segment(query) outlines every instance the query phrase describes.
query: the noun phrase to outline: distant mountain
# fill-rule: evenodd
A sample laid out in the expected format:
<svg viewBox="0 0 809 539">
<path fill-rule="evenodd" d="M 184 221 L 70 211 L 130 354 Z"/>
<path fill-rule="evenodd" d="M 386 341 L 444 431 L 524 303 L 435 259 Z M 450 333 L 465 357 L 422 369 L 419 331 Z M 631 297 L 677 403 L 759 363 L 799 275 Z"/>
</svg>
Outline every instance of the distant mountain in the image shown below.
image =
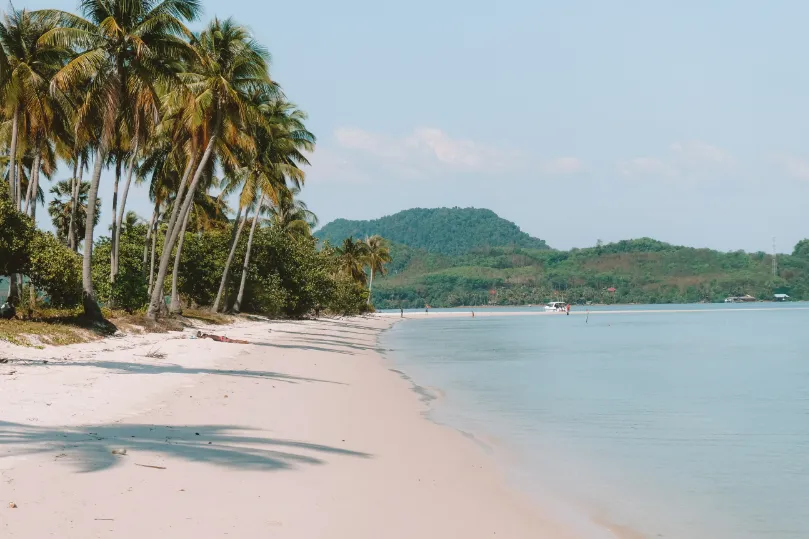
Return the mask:
<svg viewBox="0 0 809 539">
<path fill-rule="evenodd" d="M 500 217 L 489 209 L 456 208 L 427 209 L 415 208 L 373 220 L 361 221 L 338 219 L 326 225 L 314 234 L 318 238 L 336 244 L 350 236 L 357 238 L 378 234 L 392 242 L 431 253 L 446 255 L 460 255 L 476 249 L 494 247 L 518 247 L 528 249 L 549 250 L 545 241 L 533 237 L 522 231 L 516 224 Z"/>
</svg>

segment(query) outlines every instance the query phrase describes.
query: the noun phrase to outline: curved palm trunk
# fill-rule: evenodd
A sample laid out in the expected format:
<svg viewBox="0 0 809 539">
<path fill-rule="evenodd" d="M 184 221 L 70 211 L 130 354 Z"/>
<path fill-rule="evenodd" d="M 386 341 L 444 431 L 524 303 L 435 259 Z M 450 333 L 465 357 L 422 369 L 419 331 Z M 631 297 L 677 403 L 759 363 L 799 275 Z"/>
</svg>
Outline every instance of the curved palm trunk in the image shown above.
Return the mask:
<svg viewBox="0 0 809 539">
<path fill-rule="evenodd" d="M 372 286 L 374 277 L 374 268 L 372 265 L 370 269 L 369 291 L 369 295 L 367 301 L 367 305 L 370 305 L 371 303 Z"/>
<path fill-rule="evenodd" d="M 158 233 L 159 221 L 156 221 L 152 232 L 151 249 L 151 256 L 149 272 L 148 287 L 148 295 L 151 297 L 153 290 L 155 259 L 157 237 Z"/>
<path fill-rule="evenodd" d="M 134 170 L 135 161 L 138 148 L 137 144 L 136 144 L 129 164 L 123 191 L 121 197 L 120 209 L 117 216 L 117 236 L 114 243 L 116 264 L 115 272 L 116 276 L 118 272 L 118 265 L 120 250 L 120 241 L 121 229 L 126 206 L 127 198 Z"/>
<path fill-rule="evenodd" d="M 31 174 L 29 174 L 29 179 L 25 199 L 25 203 L 23 207 L 22 211 L 25 215 L 29 215 L 29 209 L 31 197 L 32 187 Z M 32 165 L 31 171 L 33 171 L 33 167 Z"/>
<path fill-rule="evenodd" d="M 95 297 L 91 271 L 91 261 L 93 245 L 94 221 L 94 212 L 105 154 L 102 142 L 96 153 L 94 167 L 89 190 L 85 226 L 85 232 L 83 253 L 82 274 L 83 296 L 83 306 L 85 315 L 97 319 L 103 318 Z"/>
<path fill-rule="evenodd" d="M 11 143 L 9 151 L 9 172 L 8 176 L 9 188 L 9 193 L 12 203 L 18 199 L 17 190 L 17 168 L 16 157 L 18 142 L 19 120 L 19 106 L 17 106 L 14 111 L 12 121 L 12 130 Z"/>
<path fill-rule="evenodd" d="M 142 266 L 143 270 L 143 274 L 146 275 L 147 271 L 147 267 L 149 251 L 149 246 L 151 239 L 153 230 L 155 227 L 158 215 L 159 209 L 159 202 L 156 202 L 154 208 L 152 216 L 147 231 L 146 239 L 144 244 Z"/>
<path fill-rule="evenodd" d="M 264 199 L 263 193 L 259 200 L 256 210 L 248 239 L 240 285 L 237 297 L 232 310 L 235 313 L 239 313 L 244 292 L 249 265 L 249 262 L 254 234 L 256 229 Z"/>
<path fill-rule="evenodd" d="M 36 215 L 37 197 L 39 189 L 39 181 L 41 161 L 41 153 L 39 148 L 37 148 L 32 167 L 31 177 L 29 181 L 29 186 L 31 186 L 30 215 L 35 225 L 36 222 Z"/>
<path fill-rule="evenodd" d="M 75 223 L 77 191 L 77 186 L 80 182 L 77 178 L 77 171 L 79 159 L 77 158 L 74 163 L 73 169 L 73 173 L 70 184 L 71 188 L 71 201 L 69 222 L 67 238 L 68 248 L 75 250 L 75 233 L 74 231 Z"/>
<path fill-rule="evenodd" d="M 171 220 L 166 234 L 166 242 L 163 249 L 154 288 L 151 295 L 149 307 L 147 311 L 147 318 L 156 319 L 163 302 L 162 294 L 169 263 L 171 259 L 171 252 L 177 240 L 180 227 L 176 226 L 176 219 L 177 207 L 182 198 L 178 196 L 175 202 L 175 208 L 172 213 L 173 227 Z M 195 192 L 203 171 L 212 154 L 218 136 L 221 123 L 221 116 L 218 112 L 214 124 L 214 128 L 203 155 L 198 164 L 192 181 L 186 194 L 182 210 L 187 211 L 193 201 Z M 190 165 L 194 162 L 192 156 Z"/>
<path fill-rule="evenodd" d="M 242 208 L 240 204 L 236 218 L 239 226 L 234 226 L 234 231 L 232 238 L 230 251 L 224 267 L 223 273 L 217 295 L 211 309 L 212 312 L 218 312 L 219 308 L 227 281 L 229 270 L 233 260 L 240 235 L 246 222 L 246 217 L 242 220 L 241 215 Z"/>
<path fill-rule="evenodd" d="M 190 219 L 191 209 L 189 208 L 184 217 L 176 250 L 172 278 L 172 287 L 171 300 L 169 310 L 170 313 L 177 314 L 181 312 L 181 307 L 178 292 L 178 277 L 183 245 L 184 245 L 185 234 L 188 223 Z"/>
<path fill-rule="evenodd" d="M 117 224 L 117 211 L 118 189 L 121 173 L 120 155 L 116 159 L 115 176 L 112 203 L 112 220 L 110 266 L 110 283 L 114 283 L 117 272 L 117 257 L 116 255 L 118 251 L 117 244 L 118 233 Z"/>
</svg>

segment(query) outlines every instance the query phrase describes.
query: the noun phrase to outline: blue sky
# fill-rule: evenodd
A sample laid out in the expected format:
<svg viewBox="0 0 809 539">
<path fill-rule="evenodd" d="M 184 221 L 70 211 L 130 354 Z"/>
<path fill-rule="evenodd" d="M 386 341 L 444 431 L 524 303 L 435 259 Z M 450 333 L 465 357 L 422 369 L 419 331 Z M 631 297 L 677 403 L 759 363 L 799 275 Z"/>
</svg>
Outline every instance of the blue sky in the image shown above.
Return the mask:
<svg viewBox="0 0 809 539">
<path fill-rule="evenodd" d="M 204 18 L 232 16 L 248 25 L 273 54 L 273 75 L 293 101 L 310 114 L 309 127 L 319 137 L 303 197 L 324 223 L 335 218 L 369 219 L 411 207 L 458 206 L 488 207 L 559 249 L 644 236 L 676 243 L 727 250 L 770 250 L 775 235 L 779 251 L 790 251 L 797 240 L 809 236 L 809 76 L 802 53 L 809 49 L 805 23 L 809 16 L 809 3 L 794 0 L 556 1 L 513 0 L 496 2 L 441 0 L 391 3 L 350 0 L 339 2 L 206 1 Z M 148 219 L 150 206 L 144 186 L 130 194 L 131 208 Z M 109 225 L 110 172 L 103 177 L 104 229 Z M 75 8 L 70 0 L 35 0 L 22 6 Z"/>
</svg>

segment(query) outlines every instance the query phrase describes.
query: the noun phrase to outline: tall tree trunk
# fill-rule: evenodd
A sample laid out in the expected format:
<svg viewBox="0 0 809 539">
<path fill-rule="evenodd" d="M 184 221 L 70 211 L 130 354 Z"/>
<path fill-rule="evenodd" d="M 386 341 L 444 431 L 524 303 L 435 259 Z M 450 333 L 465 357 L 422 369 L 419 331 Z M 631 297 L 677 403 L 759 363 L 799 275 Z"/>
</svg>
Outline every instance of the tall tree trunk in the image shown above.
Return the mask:
<svg viewBox="0 0 809 539">
<path fill-rule="evenodd" d="M 16 106 L 12 118 L 12 129 L 10 150 L 9 157 L 8 179 L 9 183 L 9 192 L 10 198 L 13 202 L 17 200 L 17 166 L 16 157 L 18 142 L 19 120 L 19 106 Z"/>
<path fill-rule="evenodd" d="M 69 222 L 67 240 L 68 247 L 73 250 L 75 250 L 75 234 L 74 230 L 76 211 L 77 185 L 79 181 L 77 178 L 77 170 L 79 161 L 78 156 L 74 162 L 73 171 L 73 175 L 70 182 L 71 190 L 71 201 Z"/>
<path fill-rule="evenodd" d="M 176 242 L 180 228 L 175 222 L 173 228 L 170 220 L 166 236 L 166 240 L 161 257 L 160 264 L 151 297 L 149 307 L 147 311 L 147 317 L 155 320 L 164 301 L 162 296 L 164 284 L 171 256 L 171 252 Z M 213 152 L 221 125 L 221 114 L 217 112 L 212 132 L 204 153 L 198 164 L 192 181 L 185 196 L 183 211 L 187 211 L 193 201 L 196 189 L 205 167 Z M 179 195 L 174 204 L 179 204 Z M 172 212 L 174 218 L 177 207 Z"/>
<path fill-rule="evenodd" d="M 25 199 L 25 203 L 22 209 L 22 211 L 25 215 L 29 215 L 29 209 L 33 184 L 32 179 L 33 165 L 29 174 L 29 179 Z"/>
<path fill-rule="evenodd" d="M 24 176 L 24 172 L 23 163 L 19 160 L 17 164 L 16 195 L 15 206 L 18 211 L 22 211 L 21 203 L 22 199 L 22 179 Z"/>
<path fill-rule="evenodd" d="M 237 297 L 232 310 L 235 314 L 240 312 L 241 305 L 243 298 L 244 290 L 249 267 L 249 262 L 254 235 L 260 215 L 264 199 L 264 195 L 262 194 L 258 202 L 250 232 L 246 249 L 240 285 Z"/>
<path fill-rule="evenodd" d="M 176 314 L 181 313 L 181 307 L 178 292 L 178 279 L 180 264 L 186 229 L 191 215 L 191 209 L 189 206 L 189 210 L 185 214 L 183 220 L 179 238 L 175 255 L 172 279 L 172 288 L 170 306 L 168 311 L 172 314 Z"/>
<path fill-rule="evenodd" d="M 114 283 L 117 272 L 117 259 L 116 255 L 117 251 L 117 240 L 118 236 L 116 227 L 117 211 L 118 187 L 121 174 L 121 168 L 120 155 L 116 156 L 115 175 L 112 203 L 112 217 L 110 267 L 110 283 Z"/>
<path fill-rule="evenodd" d="M 159 200 L 155 204 L 152 216 L 147 231 L 146 240 L 144 244 L 142 267 L 143 269 L 143 274 L 146 275 L 147 271 L 148 256 L 149 250 L 149 246 L 152 235 L 153 228 L 154 228 L 158 217 L 159 211 Z"/>
<path fill-rule="evenodd" d="M 39 188 L 39 181 L 41 162 L 41 152 L 39 147 L 37 147 L 32 166 L 31 176 L 29 179 L 29 183 L 31 186 L 30 215 L 35 225 L 36 222 L 36 213 L 37 199 Z"/>
<path fill-rule="evenodd" d="M 149 272 L 148 287 L 148 294 L 150 298 L 153 291 L 154 272 L 156 249 L 157 238 L 158 234 L 159 222 L 157 219 L 154 224 L 154 228 L 152 232 L 151 245 L 151 256 Z"/>
<path fill-rule="evenodd" d="M 370 269 L 369 291 L 369 295 L 367 301 L 367 305 L 371 305 L 371 299 L 372 287 L 374 275 L 374 269 L 373 264 Z"/>
<path fill-rule="evenodd" d="M 246 222 L 246 218 L 241 218 L 242 207 L 240 203 L 237 214 L 232 236 L 230 252 L 228 256 L 215 300 L 211 308 L 211 312 L 218 312 L 220 301 L 221 303 L 224 290 L 226 285 L 230 267 L 234 257 L 240 235 Z"/>
<path fill-rule="evenodd" d="M 117 276 L 118 270 L 118 265 L 120 250 L 120 241 L 121 229 L 126 207 L 127 198 L 133 174 L 138 149 L 138 145 L 136 144 L 133 149 L 133 153 L 128 166 L 127 174 L 121 199 L 120 209 L 117 218 L 117 236 L 115 242 L 115 254 L 116 264 L 115 273 Z"/>
<path fill-rule="evenodd" d="M 96 300 L 92 281 L 91 264 L 94 228 L 94 214 L 101 174 L 103 168 L 105 156 L 104 144 L 101 142 L 96 152 L 94 167 L 89 190 L 85 224 L 85 230 L 82 271 L 83 297 L 83 306 L 85 315 L 97 319 L 102 319 L 101 311 Z"/>
</svg>

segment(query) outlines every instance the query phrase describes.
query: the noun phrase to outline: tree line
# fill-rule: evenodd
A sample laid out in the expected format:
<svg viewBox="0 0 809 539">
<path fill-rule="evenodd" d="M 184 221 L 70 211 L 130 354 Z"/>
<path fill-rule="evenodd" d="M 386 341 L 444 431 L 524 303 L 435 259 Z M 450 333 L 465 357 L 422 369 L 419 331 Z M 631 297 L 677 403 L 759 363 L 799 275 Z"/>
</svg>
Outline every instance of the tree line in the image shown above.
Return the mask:
<svg viewBox="0 0 809 539">
<path fill-rule="evenodd" d="M 150 319 L 181 311 L 183 300 L 221 310 L 240 312 L 247 302 L 255 310 L 294 315 L 326 309 L 349 313 L 368 309 L 373 278 L 390 259 L 385 242 L 379 237 L 345 241 L 340 246 L 319 246 L 311 234 L 317 218 L 298 197 L 306 178 L 307 153 L 314 151 L 316 138 L 305 126 L 306 114 L 290 101 L 270 72 L 270 54 L 244 26 L 231 19 L 213 19 L 198 33 L 185 26 L 199 17 L 201 7 L 197 0 L 81 0 L 78 14 L 52 9 L 33 11 L 9 8 L 0 25 L 0 165 L 4 180 L 0 195 L 0 275 L 10 275 L 9 297 L 19 302 L 26 282 L 33 302 L 39 288 L 55 305 L 81 304 L 86 317 L 102 319 L 99 303 L 141 311 Z M 103 170 L 113 170 L 110 236 L 96 237 L 100 211 L 99 187 Z M 37 207 L 44 203 L 43 178 L 54 179 L 60 164 L 72 174 L 52 187 L 48 210 L 57 236 L 36 229 Z M 148 222 L 126 210 L 131 187 L 146 183 L 153 206 Z M 235 218 L 228 205 L 230 199 L 236 199 Z"/>
</svg>

